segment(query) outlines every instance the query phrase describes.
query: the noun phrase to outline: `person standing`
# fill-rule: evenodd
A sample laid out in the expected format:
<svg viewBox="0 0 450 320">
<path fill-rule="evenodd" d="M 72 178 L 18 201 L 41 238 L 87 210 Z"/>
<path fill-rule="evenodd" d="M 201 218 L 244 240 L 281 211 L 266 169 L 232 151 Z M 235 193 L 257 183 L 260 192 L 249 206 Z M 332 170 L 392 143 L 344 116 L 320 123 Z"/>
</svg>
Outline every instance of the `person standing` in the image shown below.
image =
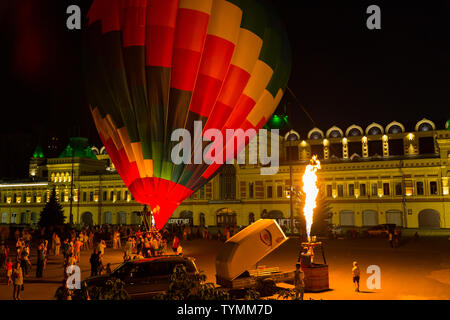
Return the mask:
<svg viewBox="0 0 450 320">
<path fill-rule="evenodd" d="M 126 256 L 132 257 L 130 256 L 132 255 L 133 243 L 131 237 L 129 237 L 127 243 L 126 241 L 125 250 Z"/>
<path fill-rule="evenodd" d="M 53 254 L 53 255 L 57 255 L 55 254 L 56 248 L 56 239 L 57 235 L 56 232 L 53 232 L 52 236 L 51 247 Z"/>
<path fill-rule="evenodd" d="M 94 248 L 94 250 L 90 258 L 91 270 L 91 276 L 97 276 L 98 274 L 98 266 L 99 258 L 96 250 Z"/>
<path fill-rule="evenodd" d="M 21 300 L 20 295 L 20 293 L 23 289 L 23 272 L 21 266 L 20 261 L 17 261 L 15 266 L 12 271 L 13 282 L 14 286 L 13 293 L 13 299 L 16 300 Z"/>
<path fill-rule="evenodd" d="M 3 240 L 0 247 L 0 268 L 1 268 L 6 265 L 6 264 L 8 260 L 8 255 L 9 249 L 5 244 Z"/>
<path fill-rule="evenodd" d="M 390 231 L 388 236 L 389 238 L 389 243 L 392 249 L 393 247 L 394 249 L 393 237 L 393 233 L 391 232 Z"/>
<path fill-rule="evenodd" d="M 59 256 L 61 244 L 61 240 L 59 236 L 56 234 L 55 233 L 55 237 L 54 244 L 55 245 L 54 254 L 55 256 Z"/>
<path fill-rule="evenodd" d="M 173 239 L 172 246 L 173 252 L 177 253 L 178 245 L 179 247 L 180 243 L 179 239 L 177 235 L 175 235 Z"/>
<path fill-rule="evenodd" d="M 394 233 L 394 246 L 397 248 L 399 246 L 400 238 L 400 232 L 399 228 L 395 228 Z"/>
<path fill-rule="evenodd" d="M 356 292 L 360 292 L 359 288 L 360 274 L 360 269 L 357 261 L 354 261 L 353 264 L 352 272 L 354 287 L 355 285 L 355 290 Z"/>
<path fill-rule="evenodd" d="M 9 260 L 8 258 L 8 261 L 6 265 L 7 274 L 8 282 L 8 286 L 9 288 L 10 284 L 13 284 L 12 275 L 13 269 L 13 265 L 10 258 Z"/>
<path fill-rule="evenodd" d="M 304 281 L 304 273 L 301 267 L 300 263 L 297 263 L 294 277 L 294 284 L 295 288 L 296 298 L 298 300 L 300 295 L 300 300 L 303 300 L 305 284 Z"/>
<path fill-rule="evenodd" d="M 68 251 L 70 246 L 69 241 L 69 240 L 70 239 L 66 238 L 63 243 L 62 250 L 63 256 L 65 261 L 67 259 Z"/>
<path fill-rule="evenodd" d="M 45 258 L 44 248 L 44 244 L 41 242 L 38 247 L 37 250 L 37 261 L 36 274 L 36 278 L 41 278 L 43 277 L 43 273 Z"/>
<path fill-rule="evenodd" d="M 106 244 L 104 240 L 101 240 L 98 246 L 98 250 L 99 254 L 103 255 L 104 253 L 105 247 L 106 249 Z"/>
<path fill-rule="evenodd" d="M 76 260 L 76 263 L 78 263 L 80 262 L 81 252 L 81 248 L 83 244 L 80 240 L 78 237 L 74 244 L 74 256 Z"/>
</svg>

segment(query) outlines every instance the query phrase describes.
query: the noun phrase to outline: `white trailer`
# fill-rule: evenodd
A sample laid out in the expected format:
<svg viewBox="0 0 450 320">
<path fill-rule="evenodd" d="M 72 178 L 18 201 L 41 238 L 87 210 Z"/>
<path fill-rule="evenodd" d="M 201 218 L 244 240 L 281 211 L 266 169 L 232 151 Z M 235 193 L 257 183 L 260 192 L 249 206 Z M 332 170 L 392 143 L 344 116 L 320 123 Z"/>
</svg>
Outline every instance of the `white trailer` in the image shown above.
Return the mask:
<svg viewBox="0 0 450 320">
<path fill-rule="evenodd" d="M 224 287 L 232 289 L 240 289 L 253 287 L 259 280 L 271 279 L 275 282 L 288 282 L 293 280 L 295 271 L 281 272 L 278 267 L 264 267 L 256 268 L 257 263 L 284 243 L 288 239 L 276 221 L 272 219 L 261 219 L 247 227 L 226 241 L 223 247 L 219 252 L 216 258 L 216 283 Z"/>
</svg>

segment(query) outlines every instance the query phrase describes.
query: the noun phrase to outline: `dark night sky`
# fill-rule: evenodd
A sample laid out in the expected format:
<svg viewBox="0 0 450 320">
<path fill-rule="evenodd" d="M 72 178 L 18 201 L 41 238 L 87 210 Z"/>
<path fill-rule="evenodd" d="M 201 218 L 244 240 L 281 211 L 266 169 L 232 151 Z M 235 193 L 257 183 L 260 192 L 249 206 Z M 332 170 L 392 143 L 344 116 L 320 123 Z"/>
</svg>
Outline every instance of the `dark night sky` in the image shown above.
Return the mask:
<svg viewBox="0 0 450 320">
<path fill-rule="evenodd" d="M 294 62 L 289 86 L 312 117 L 317 126 L 324 131 L 335 124 L 344 129 L 353 123 L 363 126 L 375 121 L 385 125 L 394 119 L 409 127 L 424 117 L 434 120 L 438 128 L 443 128 L 445 121 L 450 118 L 450 61 L 448 17 L 450 2 L 445 0 L 416 4 L 406 1 L 369 1 L 356 1 L 336 4 L 330 1 L 280 1 L 274 2 L 287 29 L 292 47 Z M 67 137 L 78 133 L 89 138 L 93 144 L 100 144 L 84 95 L 81 66 L 81 31 L 66 30 L 66 8 L 72 4 L 80 5 L 85 16 L 90 0 L 1 0 L 0 5 L 0 39 L 2 46 L 0 53 L 2 120 L 0 131 L 0 151 L 2 155 L 0 177 L 15 177 L 26 174 L 27 159 L 38 142 L 44 145 L 48 136 L 57 135 L 64 141 Z M 314 126 L 290 96 L 285 95 L 279 110 L 287 103 L 291 122 L 303 137 Z M 366 7 L 371 4 L 378 4 L 382 11 L 382 30 L 371 31 L 366 28 Z"/>
</svg>

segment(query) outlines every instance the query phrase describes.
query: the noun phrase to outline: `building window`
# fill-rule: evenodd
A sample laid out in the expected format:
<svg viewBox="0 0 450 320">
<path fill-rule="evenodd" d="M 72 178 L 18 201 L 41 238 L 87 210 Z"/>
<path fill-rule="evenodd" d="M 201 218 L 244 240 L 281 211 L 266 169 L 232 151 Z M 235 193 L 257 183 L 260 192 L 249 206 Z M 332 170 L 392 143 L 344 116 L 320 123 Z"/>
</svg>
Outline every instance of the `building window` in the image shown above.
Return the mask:
<svg viewBox="0 0 450 320">
<path fill-rule="evenodd" d="M 83 192 L 83 201 L 86 202 L 87 200 L 87 193 L 85 192 Z"/>
<path fill-rule="evenodd" d="M 360 196 L 366 196 L 366 184 L 360 184 Z"/>
<path fill-rule="evenodd" d="M 254 183 L 249 183 L 249 198 L 254 198 Z"/>
<path fill-rule="evenodd" d="M 402 189 L 403 189 L 402 187 L 402 183 L 396 183 L 395 186 L 395 194 L 398 195 L 398 196 L 403 194 Z"/>
<path fill-rule="evenodd" d="M 220 198 L 223 200 L 232 200 L 236 199 L 236 170 L 234 166 L 235 165 L 224 165 L 220 173 L 219 179 L 220 191 Z"/>
<path fill-rule="evenodd" d="M 91 191 L 89 195 L 89 200 L 90 202 L 94 201 L 94 192 Z"/>
<path fill-rule="evenodd" d="M 271 186 L 267 186 L 267 198 L 272 198 L 273 196 L 273 187 Z"/>
<path fill-rule="evenodd" d="M 116 197 L 117 201 L 121 201 L 121 191 L 117 191 L 117 199 Z"/>
<path fill-rule="evenodd" d="M 62 192 L 60 194 L 60 202 L 64 202 L 65 200 L 65 194 L 66 193 Z"/>
<path fill-rule="evenodd" d="M 113 201 L 114 199 L 114 191 L 111 191 L 110 194 L 110 201 Z"/>
<path fill-rule="evenodd" d="M 385 196 L 390 195 L 390 188 L 389 183 L 383 183 L 383 193 Z"/>
<path fill-rule="evenodd" d="M 106 201 L 107 199 L 107 191 L 104 191 L 103 194 L 103 201 Z"/>
<path fill-rule="evenodd" d="M 378 194 L 378 188 L 376 183 L 372 183 L 371 186 L 371 195 L 373 196 L 377 196 Z"/>
<path fill-rule="evenodd" d="M 349 196 L 353 196 L 355 195 L 354 190 L 354 184 L 349 184 Z"/>
<path fill-rule="evenodd" d="M 431 181 L 430 184 L 430 194 L 433 195 L 437 195 L 438 193 L 437 186 L 437 182 L 435 181 Z"/>
<path fill-rule="evenodd" d="M 283 187 L 279 185 L 278 187 L 277 185 L 277 196 L 278 198 L 282 198 L 283 196 Z"/>
<path fill-rule="evenodd" d="M 124 198 L 125 201 L 129 200 L 128 199 L 128 191 L 125 191 Z"/>
<path fill-rule="evenodd" d="M 332 197 L 332 185 L 327 185 L 326 190 L 328 191 L 326 191 L 327 193 L 327 197 Z"/>
<path fill-rule="evenodd" d="M 424 186 L 422 181 L 418 181 L 416 184 L 417 195 L 424 195 Z"/>
<path fill-rule="evenodd" d="M 343 189 L 344 191 L 343 185 L 338 185 L 337 187 L 338 193 L 338 197 L 343 197 L 344 195 Z"/>
<path fill-rule="evenodd" d="M 200 199 L 205 199 L 205 189 L 203 185 L 200 189 Z"/>
</svg>

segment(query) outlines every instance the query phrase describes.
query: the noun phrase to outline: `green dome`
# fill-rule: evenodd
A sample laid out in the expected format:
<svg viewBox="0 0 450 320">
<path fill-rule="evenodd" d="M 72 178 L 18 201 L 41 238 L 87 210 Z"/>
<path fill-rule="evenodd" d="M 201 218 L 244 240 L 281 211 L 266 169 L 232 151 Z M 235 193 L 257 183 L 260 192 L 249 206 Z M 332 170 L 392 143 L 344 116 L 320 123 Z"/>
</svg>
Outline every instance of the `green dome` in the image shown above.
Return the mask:
<svg viewBox="0 0 450 320">
<path fill-rule="evenodd" d="M 69 139 L 69 143 L 62 153 L 60 154 L 59 158 L 69 158 L 73 156 L 74 157 L 86 158 L 97 159 L 97 158 L 88 144 L 88 140 L 87 138 L 79 137 L 73 137 Z"/>
<path fill-rule="evenodd" d="M 39 144 L 35 149 L 33 153 L 33 158 L 44 158 L 43 150 L 41 146 Z"/>
<path fill-rule="evenodd" d="M 445 125 L 446 130 L 450 130 L 450 120 L 447 120 L 446 124 Z"/>
<path fill-rule="evenodd" d="M 276 115 L 276 114 L 272 116 L 266 124 L 265 127 L 267 129 L 283 129 L 289 126 L 288 117 L 287 115 Z"/>
</svg>

